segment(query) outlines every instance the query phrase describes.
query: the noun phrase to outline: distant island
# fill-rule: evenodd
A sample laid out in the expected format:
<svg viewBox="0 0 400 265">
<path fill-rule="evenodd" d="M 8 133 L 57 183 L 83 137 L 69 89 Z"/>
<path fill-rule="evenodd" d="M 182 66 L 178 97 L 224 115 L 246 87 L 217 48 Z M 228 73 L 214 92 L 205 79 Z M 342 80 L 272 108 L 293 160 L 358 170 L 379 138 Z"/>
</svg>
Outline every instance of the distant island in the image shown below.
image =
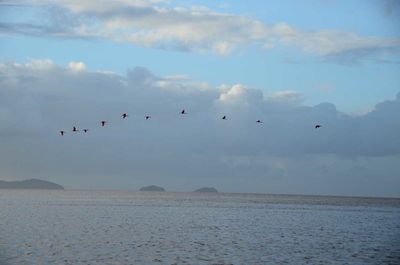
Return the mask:
<svg viewBox="0 0 400 265">
<path fill-rule="evenodd" d="M 1 181 L 0 179 L 0 189 L 47 189 L 62 190 L 65 188 L 62 186 L 48 181 L 37 179 L 28 179 L 30 180 L 16 181 Z"/>
<path fill-rule="evenodd" d="M 213 187 L 205 187 L 198 189 L 193 192 L 203 192 L 214 193 L 219 192 Z"/>
<path fill-rule="evenodd" d="M 148 191 L 161 192 L 165 192 L 165 189 L 161 187 L 153 185 L 149 186 L 147 186 L 140 188 L 140 191 Z"/>
</svg>

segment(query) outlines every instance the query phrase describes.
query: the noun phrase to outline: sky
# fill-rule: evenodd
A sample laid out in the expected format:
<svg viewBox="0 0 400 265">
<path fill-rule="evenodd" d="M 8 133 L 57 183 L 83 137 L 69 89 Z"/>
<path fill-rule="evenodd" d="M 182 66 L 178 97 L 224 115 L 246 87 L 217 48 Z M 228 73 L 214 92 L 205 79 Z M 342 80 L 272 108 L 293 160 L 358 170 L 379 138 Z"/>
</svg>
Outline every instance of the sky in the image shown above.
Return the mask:
<svg viewBox="0 0 400 265">
<path fill-rule="evenodd" d="M 308 0 L 300 1 L 204 1 L 116 0 L 112 1 L 32 0 L 4 1 L 0 2 L 0 180 L 39 178 L 59 183 L 67 188 L 136 190 L 145 185 L 157 184 L 171 191 L 189 191 L 205 186 L 215 186 L 219 191 L 273 193 L 400 197 L 400 2 L 395 0 L 365 1 Z M 128 119 L 121 119 L 121 113 L 129 113 Z M 108 121 L 105 127 L 100 126 L 101 119 Z M 76 133 L 71 132 L 73 125 L 80 130 Z M 182 109 L 187 111 L 187 115 L 179 115 Z M 82 128 L 88 128 L 90 132 L 83 134 Z M 67 131 L 64 136 L 59 135 L 60 130 Z M 322 124 L 321 128 L 315 129 L 314 124 Z M 146 122 L 144 115 L 152 115 Z"/>
</svg>

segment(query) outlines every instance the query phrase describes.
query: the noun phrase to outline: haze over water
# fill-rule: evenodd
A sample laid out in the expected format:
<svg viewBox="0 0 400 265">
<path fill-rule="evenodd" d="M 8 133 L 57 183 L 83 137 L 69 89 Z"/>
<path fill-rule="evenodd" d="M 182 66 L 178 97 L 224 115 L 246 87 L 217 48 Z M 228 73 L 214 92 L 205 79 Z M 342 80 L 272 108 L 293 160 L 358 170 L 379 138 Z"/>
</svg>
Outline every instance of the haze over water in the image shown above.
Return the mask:
<svg viewBox="0 0 400 265">
<path fill-rule="evenodd" d="M 34 191 L 0 190 L 0 264 L 151 264 L 400 264 L 400 199 L 310 196 L 218 193 L 218 194 L 129 192 L 117 191 Z"/>
</svg>

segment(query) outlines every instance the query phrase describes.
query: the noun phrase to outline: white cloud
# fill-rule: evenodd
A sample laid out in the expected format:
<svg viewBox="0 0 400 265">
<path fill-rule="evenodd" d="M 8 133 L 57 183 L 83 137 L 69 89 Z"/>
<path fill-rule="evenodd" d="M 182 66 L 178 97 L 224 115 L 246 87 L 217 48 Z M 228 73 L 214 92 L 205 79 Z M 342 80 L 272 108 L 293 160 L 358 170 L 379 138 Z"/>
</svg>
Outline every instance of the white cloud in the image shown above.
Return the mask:
<svg viewBox="0 0 400 265">
<path fill-rule="evenodd" d="M 303 98 L 303 97 L 299 92 L 291 90 L 287 90 L 283 91 L 278 91 L 271 93 L 270 93 L 266 96 L 266 100 L 274 102 L 280 102 L 285 103 L 283 102 L 292 103 L 299 103 Z"/>
<path fill-rule="evenodd" d="M 236 84 L 230 88 L 221 88 L 222 92 L 219 98 L 222 101 L 228 101 L 239 100 L 246 94 L 247 90 L 244 86 L 240 84 Z"/>
<path fill-rule="evenodd" d="M 71 62 L 68 64 L 68 68 L 72 70 L 73 71 L 82 71 L 86 70 L 86 65 L 82 62 Z"/>
<path fill-rule="evenodd" d="M 33 59 L 24 65 L 18 64 L 13 64 L 17 67 L 25 68 L 33 70 L 47 70 L 52 69 L 56 66 L 55 65 L 50 59 L 43 59 L 39 60 Z"/>
<path fill-rule="evenodd" d="M 57 8 L 49 9 L 56 14 L 49 16 L 49 21 L 46 25 L 12 24 L 4 24 L 2 31 L 24 34 L 47 35 L 58 37 L 97 38 L 105 38 L 147 47 L 199 52 L 214 52 L 221 55 L 226 55 L 238 49 L 256 44 L 263 49 L 270 49 L 282 45 L 299 49 L 305 52 L 331 58 L 338 58 L 342 60 L 353 60 L 373 53 L 398 51 L 400 47 L 400 39 L 366 36 L 362 36 L 356 33 L 337 30 L 325 29 L 317 31 L 310 31 L 299 29 L 285 23 L 270 25 L 258 20 L 249 17 L 217 12 L 204 7 L 194 7 L 190 8 L 174 7 L 161 1 L 127 1 L 123 0 L 113 1 L 100 1 L 90 0 L 77 2 L 68 0 L 56 1 L 33 1 L 29 3 L 42 6 L 46 3 Z"/>
</svg>

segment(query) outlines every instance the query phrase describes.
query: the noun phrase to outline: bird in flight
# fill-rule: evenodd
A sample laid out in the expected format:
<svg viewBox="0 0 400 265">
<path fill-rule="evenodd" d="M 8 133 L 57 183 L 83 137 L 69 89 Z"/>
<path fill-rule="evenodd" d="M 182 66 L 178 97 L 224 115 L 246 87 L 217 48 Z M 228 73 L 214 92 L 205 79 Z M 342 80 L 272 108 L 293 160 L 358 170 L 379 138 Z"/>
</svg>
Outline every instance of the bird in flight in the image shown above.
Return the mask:
<svg viewBox="0 0 400 265">
<path fill-rule="evenodd" d="M 228 119 L 227 118 L 225 114 L 222 118 L 224 120 Z"/>
<path fill-rule="evenodd" d="M 108 121 L 101 121 L 101 126 L 104 127 L 107 122 Z"/>
<path fill-rule="evenodd" d="M 257 120 L 256 123 L 263 123 L 261 120 Z"/>
<path fill-rule="evenodd" d="M 77 132 L 78 131 L 76 127 L 74 125 L 72 131 L 75 132 Z"/>
<path fill-rule="evenodd" d="M 317 129 L 321 127 L 321 125 L 320 124 L 316 124 L 315 127 L 315 129 Z"/>
<path fill-rule="evenodd" d="M 145 117 L 146 121 L 147 120 L 151 118 L 151 116 L 147 115 Z"/>
<path fill-rule="evenodd" d="M 62 130 L 61 129 L 60 133 L 62 137 L 66 132 Z"/>
<path fill-rule="evenodd" d="M 181 112 L 181 114 L 187 114 L 187 113 L 184 108 Z"/>
<path fill-rule="evenodd" d="M 127 113 L 123 113 L 122 116 L 123 119 L 125 119 L 129 116 L 128 115 Z"/>
<path fill-rule="evenodd" d="M 87 133 L 89 130 L 90 129 L 83 129 L 84 133 Z"/>
</svg>

